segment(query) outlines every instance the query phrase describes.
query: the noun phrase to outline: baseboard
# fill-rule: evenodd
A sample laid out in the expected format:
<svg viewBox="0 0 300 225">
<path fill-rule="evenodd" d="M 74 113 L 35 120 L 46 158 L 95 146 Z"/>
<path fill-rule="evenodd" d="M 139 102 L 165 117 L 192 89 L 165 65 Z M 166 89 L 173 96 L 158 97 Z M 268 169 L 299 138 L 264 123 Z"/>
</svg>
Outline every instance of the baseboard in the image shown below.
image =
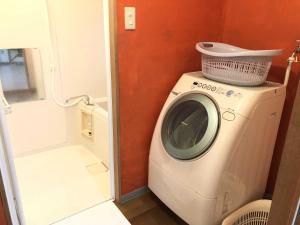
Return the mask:
<svg viewBox="0 0 300 225">
<path fill-rule="evenodd" d="M 139 188 L 133 191 L 121 196 L 121 200 L 120 198 L 121 203 L 125 203 L 136 198 L 137 198 L 150 191 L 150 190 L 147 186 L 143 186 L 145 187 Z"/>
</svg>

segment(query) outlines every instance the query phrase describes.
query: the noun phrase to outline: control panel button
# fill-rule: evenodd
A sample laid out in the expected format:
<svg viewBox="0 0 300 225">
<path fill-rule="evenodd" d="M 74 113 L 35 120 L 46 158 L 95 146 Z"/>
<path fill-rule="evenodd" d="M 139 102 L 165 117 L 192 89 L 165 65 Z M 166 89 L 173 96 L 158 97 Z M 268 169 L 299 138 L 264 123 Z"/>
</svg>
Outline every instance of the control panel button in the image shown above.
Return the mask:
<svg viewBox="0 0 300 225">
<path fill-rule="evenodd" d="M 236 117 L 234 113 L 229 111 L 225 111 L 222 115 L 222 118 L 228 121 L 233 121 L 235 118 Z"/>
<path fill-rule="evenodd" d="M 240 98 L 244 96 L 240 93 L 236 93 L 234 96 Z"/>
<path fill-rule="evenodd" d="M 237 97 L 241 98 L 243 95 L 240 93 L 233 90 L 223 89 L 225 88 L 214 86 L 210 84 L 203 83 L 198 81 L 194 81 L 191 85 L 191 88 L 192 90 L 196 88 L 207 90 L 221 95 L 225 95 L 227 97 Z"/>
<path fill-rule="evenodd" d="M 232 90 L 230 90 L 226 92 L 226 95 L 227 97 L 231 97 L 234 93 L 234 91 Z"/>
</svg>

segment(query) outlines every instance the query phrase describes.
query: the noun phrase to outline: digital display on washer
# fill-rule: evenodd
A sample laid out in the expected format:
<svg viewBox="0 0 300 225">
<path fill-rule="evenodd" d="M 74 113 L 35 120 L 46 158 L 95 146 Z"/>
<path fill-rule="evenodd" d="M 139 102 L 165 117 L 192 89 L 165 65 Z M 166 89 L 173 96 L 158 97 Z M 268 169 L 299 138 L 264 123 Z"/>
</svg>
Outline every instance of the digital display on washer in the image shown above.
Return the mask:
<svg viewBox="0 0 300 225">
<path fill-rule="evenodd" d="M 212 91 L 213 92 L 215 92 L 217 89 L 217 87 L 212 85 L 207 84 L 199 82 L 195 82 L 197 81 L 193 82 L 193 86 L 196 87 Z"/>
<path fill-rule="evenodd" d="M 197 88 L 195 87 L 211 91 L 218 94 L 225 95 L 227 97 L 239 97 L 239 98 L 243 97 L 242 93 L 229 89 L 225 89 L 222 87 L 218 87 L 213 85 L 200 82 L 196 81 L 195 80 L 192 84 L 192 89 Z"/>
</svg>

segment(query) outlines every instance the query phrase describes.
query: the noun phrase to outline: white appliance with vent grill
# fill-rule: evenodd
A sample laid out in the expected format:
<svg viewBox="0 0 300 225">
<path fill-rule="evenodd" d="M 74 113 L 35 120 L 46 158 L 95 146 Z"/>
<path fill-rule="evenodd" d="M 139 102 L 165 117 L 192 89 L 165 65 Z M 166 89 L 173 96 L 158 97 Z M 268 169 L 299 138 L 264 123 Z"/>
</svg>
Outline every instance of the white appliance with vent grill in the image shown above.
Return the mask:
<svg viewBox="0 0 300 225">
<path fill-rule="evenodd" d="M 216 82 L 204 78 L 201 72 L 184 74 L 172 90 L 161 112 L 153 135 L 149 159 L 149 187 L 164 203 L 186 222 L 192 225 L 219 225 L 224 217 L 241 206 L 253 200 L 261 198 L 264 193 L 274 146 L 276 138 L 286 92 L 284 85 L 268 82 L 258 87 L 240 87 Z"/>
</svg>

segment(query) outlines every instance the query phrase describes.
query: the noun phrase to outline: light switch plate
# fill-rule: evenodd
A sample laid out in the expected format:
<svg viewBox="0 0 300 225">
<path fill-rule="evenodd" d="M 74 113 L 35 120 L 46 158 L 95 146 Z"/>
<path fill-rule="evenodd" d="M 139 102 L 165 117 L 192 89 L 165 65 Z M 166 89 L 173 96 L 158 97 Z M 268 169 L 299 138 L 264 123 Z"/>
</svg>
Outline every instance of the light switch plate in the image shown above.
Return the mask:
<svg viewBox="0 0 300 225">
<path fill-rule="evenodd" d="M 135 7 L 125 7 L 124 12 L 125 10 L 124 16 L 125 14 L 125 29 L 128 30 L 135 30 L 136 28 L 136 11 Z"/>
</svg>

